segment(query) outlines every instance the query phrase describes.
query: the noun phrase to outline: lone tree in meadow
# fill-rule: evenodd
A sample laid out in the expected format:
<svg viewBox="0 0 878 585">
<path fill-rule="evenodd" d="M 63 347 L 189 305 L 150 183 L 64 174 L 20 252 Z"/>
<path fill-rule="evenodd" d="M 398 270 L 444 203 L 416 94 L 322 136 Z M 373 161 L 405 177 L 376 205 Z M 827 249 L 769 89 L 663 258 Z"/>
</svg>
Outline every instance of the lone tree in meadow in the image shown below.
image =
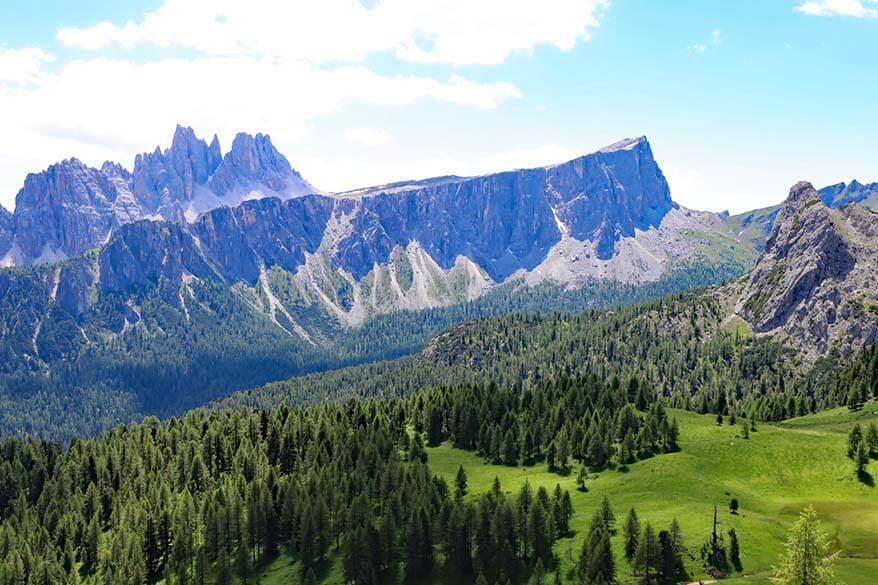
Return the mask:
<svg viewBox="0 0 878 585">
<path fill-rule="evenodd" d="M 837 553 L 830 553 L 829 541 L 820 526 L 814 507 L 808 506 L 801 514 L 799 518 L 789 531 L 785 553 L 778 566 L 773 568 L 772 582 L 776 585 L 833 585 L 837 582 L 833 570 L 833 565 L 837 557 Z"/>
<path fill-rule="evenodd" d="M 863 439 L 862 429 L 858 422 L 851 428 L 848 438 L 848 447 L 847 454 L 848 458 L 854 460 L 856 456 L 858 448 Z"/>
<path fill-rule="evenodd" d="M 861 441 L 857 448 L 854 460 L 856 467 L 856 471 L 857 475 L 861 480 L 868 479 L 867 466 L 869 462 L 869 450 L 865 441 Z"/>
</svg>

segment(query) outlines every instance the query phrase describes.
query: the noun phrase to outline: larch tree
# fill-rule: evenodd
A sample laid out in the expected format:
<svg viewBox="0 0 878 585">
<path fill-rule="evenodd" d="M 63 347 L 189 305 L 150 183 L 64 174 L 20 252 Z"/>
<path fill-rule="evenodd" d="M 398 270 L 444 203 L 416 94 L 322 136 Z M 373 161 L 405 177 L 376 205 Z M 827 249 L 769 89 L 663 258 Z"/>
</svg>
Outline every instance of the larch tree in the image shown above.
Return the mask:
<svg viewBox="0 0 878 585">
<path fill-rule="evenodd" d="M 838 553 L 831 553 L 828 538 L 821 529 L 819 520 L 813 507 L 808 506 L 802 513 L 789 531 L 785 552 L 777 566 L 773 568 L 772 582 L 776 585 L 833 585 L 836 581 L 833 568 Z"/>
</svg>

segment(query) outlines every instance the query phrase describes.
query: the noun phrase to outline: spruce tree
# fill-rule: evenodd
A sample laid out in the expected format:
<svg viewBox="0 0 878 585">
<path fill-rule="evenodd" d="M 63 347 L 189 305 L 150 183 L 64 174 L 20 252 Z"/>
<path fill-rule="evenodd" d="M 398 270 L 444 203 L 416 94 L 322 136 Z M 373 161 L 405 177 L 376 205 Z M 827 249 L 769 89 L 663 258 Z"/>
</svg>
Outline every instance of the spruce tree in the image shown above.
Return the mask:
<svg viewBox="0 0 878 585">
<path fill-rule="evenodd" d="M 455 488 L 456 486 L 455 496 L 458 500 L 462 499 L 467 493 L 467 476 L 461 464 L 457 471 L 455 481 Z"/>
<path fill-rule="evenodd" d="M 850 459 L 854 460 L 857 454 L 857 451 L 863 439 L 862 429 L 859 423 L 855 423 L 850 432 L 848 438 L 848 449 L 847 454 Z"/>
<path fill-rule="evenodd" d="M 660 559 L 660 550 L 658 541 L 651 525 L 648 522 L 644 527 L 641 537 L 640 537 L 634 561 L 634 567 L 644 573 L 644 583 L 648 585 L 652 583 L 656 575 Z"/>
<path fill-rule="evenodd" d="M 737 571 L 740 571 L 742 567 L 740 557 L 740 547 L 736 532 L 733 528 L 728 531 L 729 537 L 729 557 L 730 561 Z"/>
<path fill-rule="evenodd" d="M 638 545 L 641 527 L 635 510 L 632 506 L 627 516 L 623 529 L 625 557 L 630 561 L 636 554 Z"/>
<path fill-rule="evenodd" d="M 615 515 L 614 513 L 608 497 L 605 495 L 601 502 L 600 509 L 600 513 L 608 530 L 609 530 L 612 534 L 615 522 Z"/>
</svg>

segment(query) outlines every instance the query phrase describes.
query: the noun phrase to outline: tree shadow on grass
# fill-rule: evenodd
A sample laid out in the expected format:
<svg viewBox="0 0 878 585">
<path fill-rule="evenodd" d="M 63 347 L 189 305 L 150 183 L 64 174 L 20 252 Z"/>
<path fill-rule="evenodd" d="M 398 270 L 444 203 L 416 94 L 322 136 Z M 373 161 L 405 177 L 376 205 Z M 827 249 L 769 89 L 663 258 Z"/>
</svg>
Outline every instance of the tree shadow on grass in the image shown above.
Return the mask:
<svg viewBox="0 0 878 585">
<path fill-rule="evenodd" d="M 857 477 L 860 482 L 870 487 L 875 487 L 875 481 L 873 475 L 867 471 L 863 470 L 863 471 L 857 473 Z"/>
</svg>

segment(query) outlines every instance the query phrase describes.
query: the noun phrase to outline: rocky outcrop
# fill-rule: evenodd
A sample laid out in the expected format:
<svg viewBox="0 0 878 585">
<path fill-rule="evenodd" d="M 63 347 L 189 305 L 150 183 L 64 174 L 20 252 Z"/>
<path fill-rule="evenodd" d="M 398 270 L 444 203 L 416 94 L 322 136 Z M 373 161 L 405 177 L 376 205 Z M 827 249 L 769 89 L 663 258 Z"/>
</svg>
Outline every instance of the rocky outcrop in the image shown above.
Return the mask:
<svg viewBox="0 0 878 585">
<path fill-rule="evenodd" d="M 12 243 L 14 222 L 14 215 L 0 205 L 0 266 L 4 265 L 4 260 L 11 247 Z"/>
<path fill-rule="evenodd" d="M 807 356 L 815 357 L 833 348 L 847 351 L 878 340 L 878 288 L 874 279 L 878 268 L 878 215 L 858 205 L 847 206 L 838 211 L 827 207 L 816 190 L 808 183 L 799 183 L 791 189 L 789 197 L 780 210 L 765 248 L 749 278 L 735 310 L 759 333 L 780 334 L 802 349 Z"/>
<path fill-rule="evenodd" d="M 254 189 L 268 189 L 271 194 L 281 196 L 300 195 L 317 191 L 292 168 L 286 158 L 275 149 L 268 135 L 258 134 L 254 137 L 240 132 L 234 139 L 231 150 L 222 160 L 209 182 L 209 186 L 212 192 L 221 197 L 240 191 L 248 191 Z"/>
<path fill-rule="evenodd" d="M 146 218 L 180 222 L 193 221 L 202 213 L 225 205 L 238 205 L 241 201 L 269 196 L 286 199 L 315 191 L 273 146 L 268 136 L 239 134 L 235 139 L 232 150 L 223 157 L 217 136 L 208 144 L 196 136 L 192 129 L 177 126 L 170 148 L 137 155 L 132 173 L 116 163 L 105 162 L 100 169 L 92 168 L 73 158 L 52 166 L 42 173 L 28 175 L 16 198 L 11 243 L 4 247 L 4 230 L 0 219 L 0 257 L 5 265 L 26 265 L 46 263 L 74 256 L 104 243 L 120 226 Z"/>
<path fill-rule="evenodd" d="M 150 210 L 166 218 L 172 218 L 175 208 L 182 203 L 191 201 L 195 196 L 195 190 L 200 185 L 205 185 L 222 160 L 218 139 L 215 135 L 210 147 L 205 141 L 196 137 L 192 129 L 177 126 L 170 148 L 163 152 L 157 147 L 154 152 L 138 155 L 135 160 L 133 175 L 133 192 L 145 210 Z"/>
<path fill-rule="evenodd" d="M 17 195 L 14 216 L 13 260 L 17 264 L 43 263 L 57 261 L 104 243 L 113 229 L 121 224 L 139 219 L 141 211 L 133 199 L 123 170 L 113 165 L 105 165 L 102 170 L 89 167 L 77 159 L 69 159 L 51 166 L 43 173 L 27 175 L 23 189 Z"/>
</svg>

